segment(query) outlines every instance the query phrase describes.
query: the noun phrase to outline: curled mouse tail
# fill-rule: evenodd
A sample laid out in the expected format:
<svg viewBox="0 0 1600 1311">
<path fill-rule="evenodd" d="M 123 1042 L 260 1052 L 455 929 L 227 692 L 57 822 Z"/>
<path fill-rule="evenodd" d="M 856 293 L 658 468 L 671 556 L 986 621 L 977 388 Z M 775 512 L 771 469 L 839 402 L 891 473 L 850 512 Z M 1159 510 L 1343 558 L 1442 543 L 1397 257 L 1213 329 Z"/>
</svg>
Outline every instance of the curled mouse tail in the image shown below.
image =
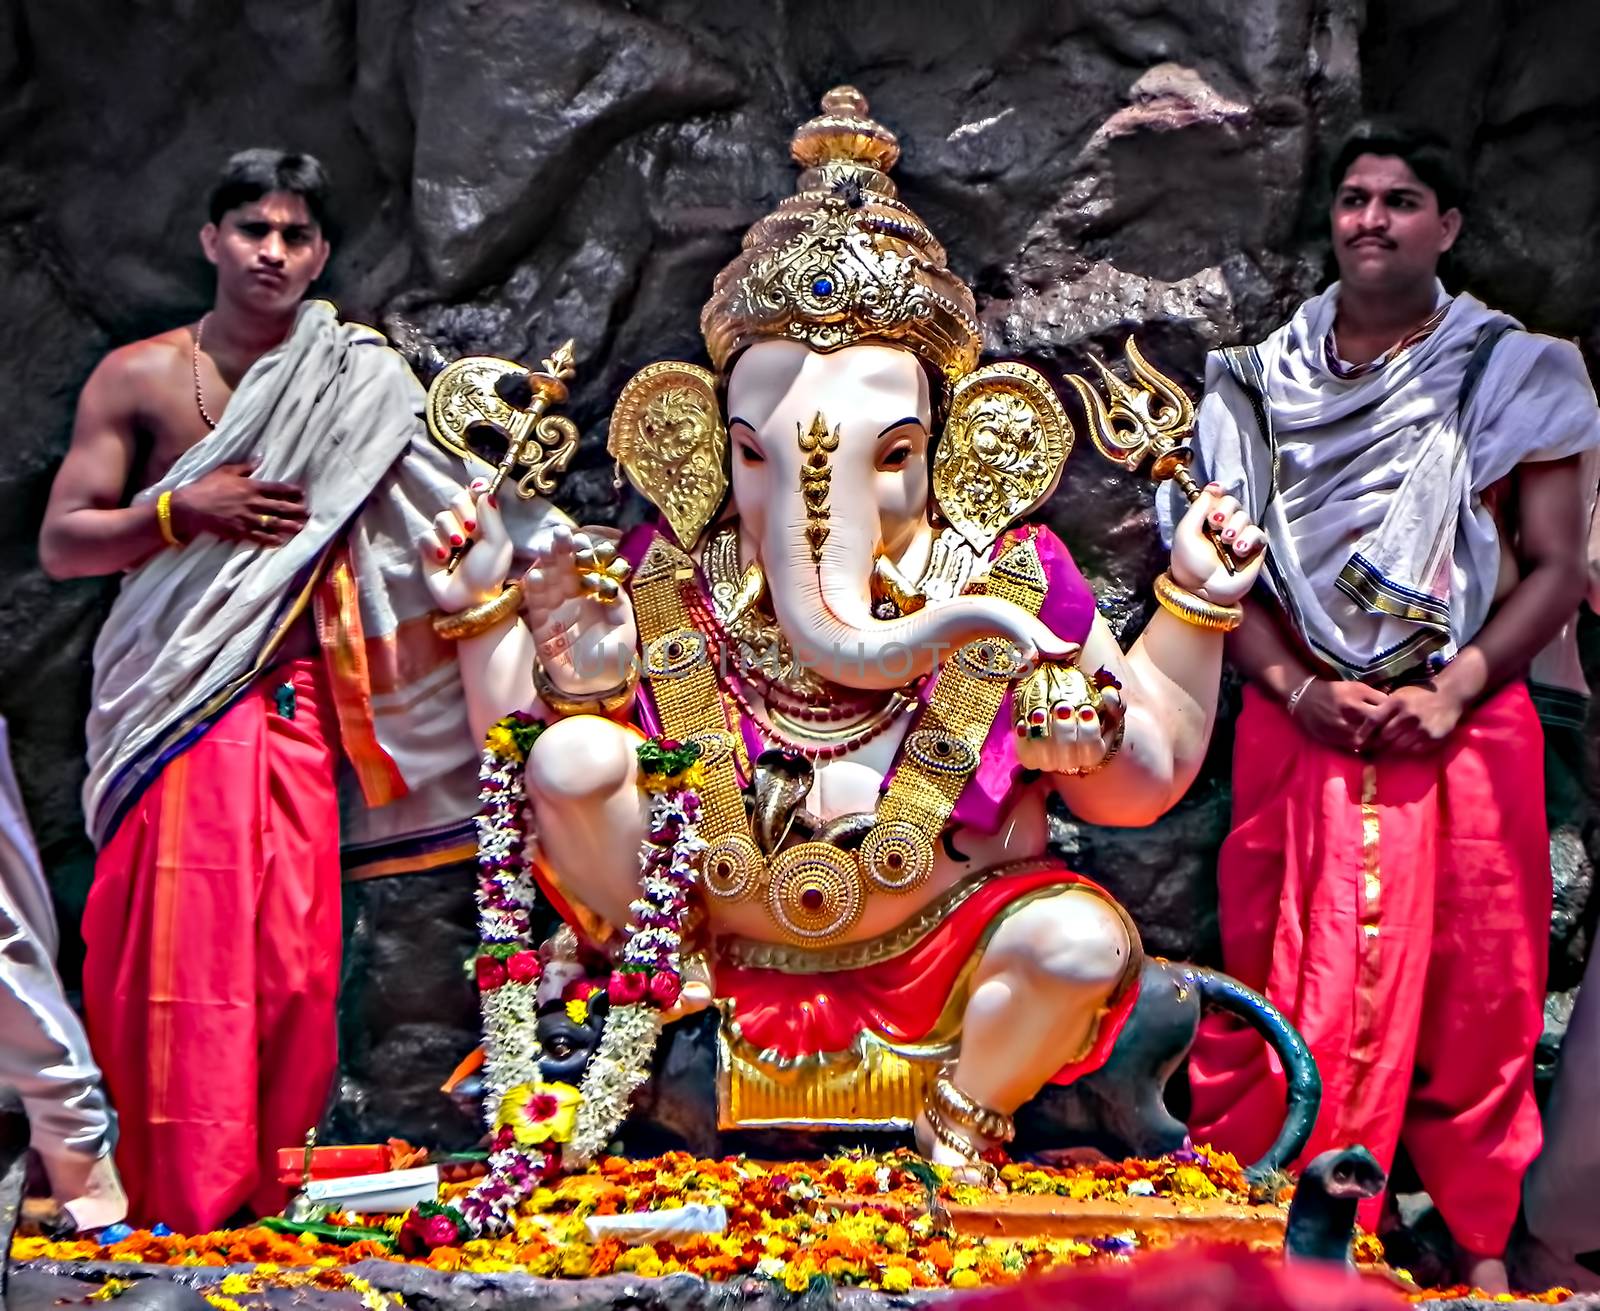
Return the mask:
<svg viewBox="0 0 1600 1311">
<path fill-rule="evenodd" d="M 1239 1018 L 1256 1030 L 1276 1053 L 1287 1075 L 1286 1114 L 1277 1136 L 1265 1154 L 1246 1168 L 1246 1175 L 1254 1181 L 1284 1168 L 1300 1154 L 1312 1134 L 1321 1100 L 1322 1086 L 1317 1066 L 1303 1038 L 1285 1016 L 1263 996 L 1221 971 L 1195 967 L 1193 972 L 1204 1003 Z"/>
</svg>

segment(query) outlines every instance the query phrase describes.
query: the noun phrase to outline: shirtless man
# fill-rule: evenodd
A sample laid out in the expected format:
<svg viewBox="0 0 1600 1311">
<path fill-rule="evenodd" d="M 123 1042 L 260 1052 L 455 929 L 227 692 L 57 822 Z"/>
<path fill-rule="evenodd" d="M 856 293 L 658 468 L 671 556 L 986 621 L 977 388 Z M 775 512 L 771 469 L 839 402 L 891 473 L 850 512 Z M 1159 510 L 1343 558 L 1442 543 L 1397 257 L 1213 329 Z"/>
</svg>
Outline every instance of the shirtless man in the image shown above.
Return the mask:
<svg viewBox="0 0 1600 1311">
<path fill-rule="evenodd" d="M 201 247 L 217 272 L 215 305 L 201 320 L 119 348 L 108 355 L 91 375 L 80 396 L 71 445 L 52 489 L 40 539 L 41 564 L 50 576 L 61 579 L 119 573 L 167 548 L 155 503 L 129 505 L 131 494 L 163 478 L 179 456 L 210 433 L 247 369 L 287 337 L 308 287 L 324 271 L 331 249 L 323 228 L 327 189 L 320 165 L 310 157 L 254 149 L 235 155 L 210 198 L 210 220 L 200 232 Z M 249 466 L 229 464 L 172 493 L 170 533 L 185 542 L 203 533 L 270 546 L 285 544 L 307 521 L 301 488 L 249 477 Z"/>
<path fill-rule="evenodd" d="M 423 729 L 464 716 L 458 680 L 442 676 L 449 648 L 432 651 L 428 599 L 408 551 L 398 565 L 386 542 L 410 539 L 450 504 L 461 470 L 425 439 L 422 388 L 377 332 L 340 322 L 331 304 L 302 298 L 329 260 L 323 169 L 309 156 L 255 149 L 233 156 L 213 190 L 201 245 L 216 270 L 216 303 L 198 322 L 116 350 L 95 370 L 82 395 L 70 449 L 54 485 L 41 536 L 42 564 L 56 578 L 124 572 L 120 594 L 96 645 L 85 811 L 100 856 L 83 920 L 88 1031 L 124 1124 L 119 1156 L 135 1219 L 197 1233 L 219 1226 L 243 1206 L 277 1210 L 275 1150 L 300 1143 L 321 1115 L 335 1073 L 342 844 L 368 809 L 339 805 L 339 774 L 358 782 L 367 807 L 402 816 L 386 852 L 392 866 L 426 843 L 432 864 L 454 856 L 445 836 L 470 837 L 470 798 L 444 822 L 439 811 L 458 800 L 441 781 L 469 762 L 442 758 Z"/>
</svg>

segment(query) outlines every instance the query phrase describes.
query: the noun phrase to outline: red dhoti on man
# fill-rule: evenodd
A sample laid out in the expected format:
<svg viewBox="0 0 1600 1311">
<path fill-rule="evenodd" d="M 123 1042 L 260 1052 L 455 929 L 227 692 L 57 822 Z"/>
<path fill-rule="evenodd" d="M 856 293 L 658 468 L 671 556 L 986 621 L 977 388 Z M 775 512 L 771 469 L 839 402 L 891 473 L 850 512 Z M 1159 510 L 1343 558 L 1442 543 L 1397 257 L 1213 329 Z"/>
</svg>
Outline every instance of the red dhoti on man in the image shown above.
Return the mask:
<svg viewBox="0 0 1600 1311">
<path fill-rule="evenodd" d="M 337 723 L 320 656 L 286 663 L 257 681 L 200 740 L 170 762 L 137 800 L 100 853 L 82 927 L 87 947 L 84 992 L 90 1034 L 122 1118 L 118 1161 L 127 1178 L 132 1216 L 202 1233 L 247 1204 L 258 1212 L 277 1211 L 286 1197 L 276 1178 L 275 1150 L 295 1143 L 321 1116 L 338 1063 L 335 1011 L 341 944 Z"/>
<path fill-rule="evenodd" d="M 1250 686 L 1238 724 L 1234 768 L 1234 824 L 1219 857 L 1219 904 L 1225 969 L 1278 1005 L 1306 1038 L 1324 1079 L 1323 1107 L 1303 1161 L 1331 1147 L 1363 1143 L 1387 1170 L 1402 1143 L 1455 1238 L 1471 1252 L 1503 1251 L 1518 1209 L 1521 1179 L 1542 1141 L 1532 1082 L 1534 1046 L 1541 1032 L 1551 894 L 1548 839 L 1542 800 L 1542 734 L 1526 688 L 1511 684 L 1468 714 L 1435 755 L 1360 757 L 1322 746 L 1301 732 L 1282 705 Z M 1266 1149 L 1284 1104 L 1284 1071 L 1255 1034 L 1227 1017 L 1207 1018 L 1192 1056 L 1193 1136 L 1253 1160 Z M 1362 1223 L 1375 1226 L 1380 1200 L 1363 1207 Z"/>
<path fill-rule="evenodd" d="M 96 647 L 85 810 L 100 853 L 86 914 L 85 1002 L 92 1041 L 123 1123 L 120 1157 L 136 1221 L 205 1232 L 245 1205 L 276 1211 L 286 1195 L 276 1184 L 275 1151 L 299 1145 L 319 1119 L 335 1075 L 341 865 L 368 873 L 428 868 L 471 856 L 475 803 L 471 745 L 454 653 L 429 624 L 432 602 L 416 567 L 415 541 L 460 487 L 462 468 L 427 440 L 420 417 L 425 395 L 403 362 L 373 330 L 341 323 L 328 303 L 306 302 L 287 341 L 258 361 L 240 383 L 215 431 L 185 453 L 143 499 L 199 478 L 218 465 L 256 459 L 258 476 L 303 486 L 311 522 L 286 545 L 270 549 L 205 536 L 152 557 L 127 575 Z M 292 643 L 315 626 L 306 659 Z"/>
<path fill-rule="evenodd" d="M 1575 346 L 1525 331 L 1511 318 L 1436 284 L 1433 316 L 1377 358 L 1350 365 L 1337 352 L 1338 283 L 1301 305 L 1290 322 L 1259 344 L 1212 353 L 1196 430 L 1196 473 L 1238 495 L 1270 539 L 1263 580 L 1293 638 L 1286 648 L 1311 678 L 1296 692 L 1249 687 L 1235 747 L 1235 826 L 1219 857 L 1220 919 L 1226 969 L 1273 1000 L 1305 1036 L 1324 1077 L 1321 1113 L 1305 1157 L 1336 1145 L 1365 1144 L 1387 1169 L 1403 1144 L 1459 1247 L 1478 1257 L 1501 1253 L 1517 1211 L 1521 1177 L 1541 1142 L 1531 1080 L 1534 1047 L 1541 1030 L 1551 889 L 1542 779 L 1542 734 L 1525 687 L 1512 683 L 1470 708 L 1434 751 L 1357 755 L 1323 745 L 1302 732 L 1288 709 L 1320 676 L 1387 688 L 1442 677 L 1492 620 L 1513 560 L 1494 508 L 1495 492 L 1520 466 L 1567 459 L 1600 445 L 1594 392 Z M 1259 1043 L 1230 1024 L 1207 1022 L 1193 1055 L 1194 1135 L 1249 1156 L 1281 1114 L 1282 1076 Z M 1379 1215 L 1377 1198 L 1361 1210 L 1369 1226 Z"/>
</svg>

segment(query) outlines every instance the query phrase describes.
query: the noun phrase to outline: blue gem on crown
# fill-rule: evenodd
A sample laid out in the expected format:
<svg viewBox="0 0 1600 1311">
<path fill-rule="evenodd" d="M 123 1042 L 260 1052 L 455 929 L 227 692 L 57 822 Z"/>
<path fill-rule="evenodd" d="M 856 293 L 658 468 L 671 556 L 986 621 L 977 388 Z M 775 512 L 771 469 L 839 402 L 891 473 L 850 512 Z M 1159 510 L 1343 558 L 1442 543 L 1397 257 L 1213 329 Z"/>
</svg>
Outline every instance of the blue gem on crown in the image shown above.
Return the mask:
<svg viewBox="0 0 1600 1311">
<path fill-rule="evenodd" d="M 834 290 L 834 284 L 832 278 L 825 276 L 820 276 L 812 283 L 812 293 L 819 298 L 825 298 L 831 296 Z"/>
</svg>

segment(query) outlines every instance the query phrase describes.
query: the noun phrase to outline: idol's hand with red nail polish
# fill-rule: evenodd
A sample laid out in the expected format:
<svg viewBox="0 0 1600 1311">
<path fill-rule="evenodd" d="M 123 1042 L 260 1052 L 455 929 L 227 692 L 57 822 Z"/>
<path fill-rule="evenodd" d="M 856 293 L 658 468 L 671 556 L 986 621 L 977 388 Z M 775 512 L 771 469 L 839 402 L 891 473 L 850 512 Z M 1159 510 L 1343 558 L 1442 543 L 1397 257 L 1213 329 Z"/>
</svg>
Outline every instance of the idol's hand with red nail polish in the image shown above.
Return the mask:
<svg viewBox="0 0 1600 1311">
<path fill-rule="evenodd" d="M 1105 763 L 1118 742 L 1124 709 L 1119 683 L 1106 672 L 1091 680 L 1075 667 L 1047 663 L 1027 676 L 1018 686 L 1014 699 L 1014 728 L 1018 761 L 1026 768 L 1059 775 L 1078 776 L 1094 772 Z"/>
<path fill-rule="evenodd" d="M 480 478 L 455 494 L 449 507 L 436 515 L 429 529 L 419 536 L 418 547 L 425 581 L 437 607 L 446 612 L 460 611 L 497 595 L 511 570 L 513 548 L 494 499 L 487 495 L 488 479 Z M 453 571 L 448 566 L 453 552 L 463 546 L 467 547 Z"/>
</svg>

